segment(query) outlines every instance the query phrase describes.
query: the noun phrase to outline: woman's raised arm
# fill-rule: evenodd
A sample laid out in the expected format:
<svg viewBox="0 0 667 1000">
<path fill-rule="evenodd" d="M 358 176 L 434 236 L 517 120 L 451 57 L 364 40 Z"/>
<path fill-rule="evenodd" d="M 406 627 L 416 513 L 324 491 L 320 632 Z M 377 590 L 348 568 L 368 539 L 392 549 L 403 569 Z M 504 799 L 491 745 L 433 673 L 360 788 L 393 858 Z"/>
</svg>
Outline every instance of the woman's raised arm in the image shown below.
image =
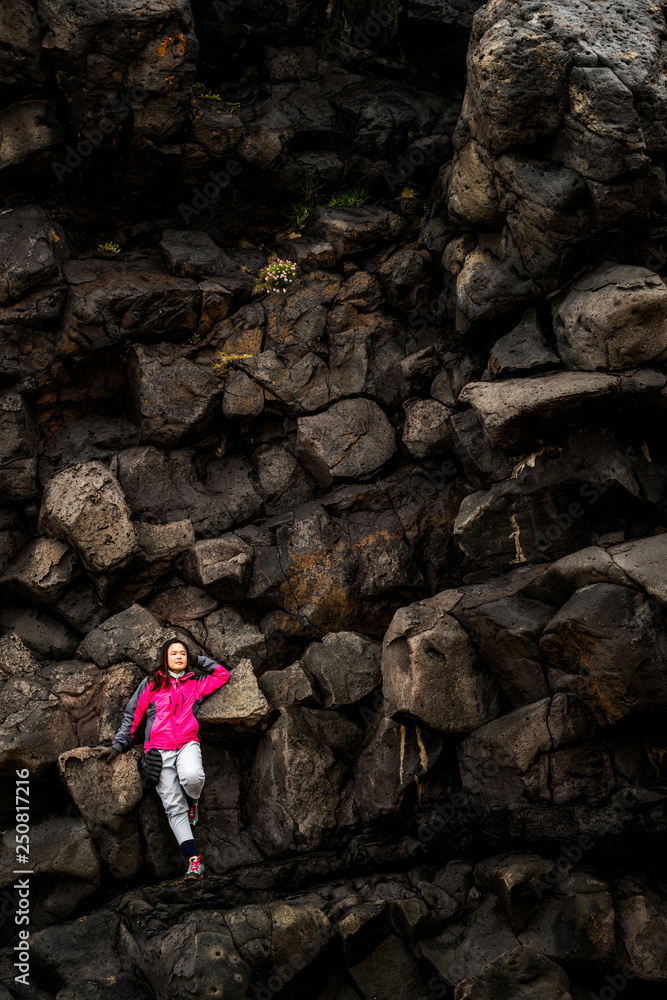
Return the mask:
<svg viewBox="0 0 667 1000">
<path fill-rule="evenodd" d="M 204 656 L 197 656 L 198 667 L 209 675 L 196 681 L 197 687 L 196 698 L 200 699 L 212 693 L 220 687 L 224 685 L 229 680 L 230 674 L 227 668 Z"/>
</svg>

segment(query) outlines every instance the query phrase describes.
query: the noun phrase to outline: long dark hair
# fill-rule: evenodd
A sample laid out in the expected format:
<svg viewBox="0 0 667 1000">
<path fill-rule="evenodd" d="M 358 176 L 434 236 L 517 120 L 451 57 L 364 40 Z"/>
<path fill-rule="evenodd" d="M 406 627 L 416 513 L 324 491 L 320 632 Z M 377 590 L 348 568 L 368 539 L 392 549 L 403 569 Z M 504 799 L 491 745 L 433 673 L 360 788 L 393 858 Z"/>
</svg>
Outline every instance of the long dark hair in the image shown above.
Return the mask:
<svg viewBox="0 0 667 1000">
<path fill-rule="evenodd" d="M 158 666 L 152 672 L 151 676 L 153 689 L 157 691 L 161 689 L 170 687 L 170 680 L 167 655 L 169 647 L 176 643 L 183 645 L 186 651 L 187 657 L 187 668 L 192 669 L 196 663 L 196 659 L 194 655 L 190 650 L 186 642 L 181 637 L 173 637 L 164 642 L 160 650 Z"/>
</svg>

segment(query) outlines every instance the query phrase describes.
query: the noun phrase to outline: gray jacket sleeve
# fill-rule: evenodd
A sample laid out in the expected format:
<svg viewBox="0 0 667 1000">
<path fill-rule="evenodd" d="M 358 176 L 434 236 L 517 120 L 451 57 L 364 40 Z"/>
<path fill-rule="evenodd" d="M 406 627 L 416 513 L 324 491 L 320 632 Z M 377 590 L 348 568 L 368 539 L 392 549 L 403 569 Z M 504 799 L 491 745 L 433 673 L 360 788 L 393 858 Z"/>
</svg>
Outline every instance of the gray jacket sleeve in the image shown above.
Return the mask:
<svg viewBox="0 0 667 1000">
<path fill-rule="evenodd" d="M 199 669 L 203 671 L 204 673 L 209 674 L 213 673 L 215 667 L 219 665 L 225 665 L 223 664 L 218 664 L 218 662 L 208 657 L 202 656 L 197 656 L 197 661 Z"/>
<path fill-rule="evenodd" d="M 150 677 L 146 677 L 139 685 L 130 699 L 125 709 L 123 719 L 114 739 L 111 745 L 111 747 L 121 752 L 128 750 L 132 745 L 133 741 L 131 737 L 131 729 L 137 707 L 138 700 L 141 694 L 150 682 Z"/>
</svg>

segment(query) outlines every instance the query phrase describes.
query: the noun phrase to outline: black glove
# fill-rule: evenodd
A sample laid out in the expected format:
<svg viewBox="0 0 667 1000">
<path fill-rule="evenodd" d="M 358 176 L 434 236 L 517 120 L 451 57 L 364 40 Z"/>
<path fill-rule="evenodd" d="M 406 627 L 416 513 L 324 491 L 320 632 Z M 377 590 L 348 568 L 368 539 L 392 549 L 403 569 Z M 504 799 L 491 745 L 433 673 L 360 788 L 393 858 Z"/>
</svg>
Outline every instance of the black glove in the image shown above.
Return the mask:
<svg viewBox="0 0 667 1000">
<path fill-rule="evenodd" d="M 112 747 L 105 747 L 98 755 L 98 759 L 108 761 L 112 761 L 115 757 L 119 755 L 120 751 Z"/>
</svg>

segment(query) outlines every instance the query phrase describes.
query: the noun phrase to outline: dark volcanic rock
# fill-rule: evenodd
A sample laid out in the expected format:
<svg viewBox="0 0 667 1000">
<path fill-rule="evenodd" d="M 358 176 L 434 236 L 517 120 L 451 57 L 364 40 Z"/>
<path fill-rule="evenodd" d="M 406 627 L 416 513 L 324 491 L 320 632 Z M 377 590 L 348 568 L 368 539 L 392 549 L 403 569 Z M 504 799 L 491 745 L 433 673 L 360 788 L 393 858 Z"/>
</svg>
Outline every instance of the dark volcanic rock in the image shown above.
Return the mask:
<svg viewBox="0 0 667 1000">
<path fill-rule="evenodd" d="M 382 660 L 383 688 L 389 715 L 407 714 L 442 732 L 464 733 L 473 731 L 499 714 L 498 688 L 481 663 L 465 631 L 447 612 L 447 593 L 441 603 L 437 597 L 400 610 L 395 616 L 385 637 Z"/>
<path fill-rule="evenodd" d="M 446 995 L 462 999 L 584 1000 L 585 996 L 652 995 L 667 978 L 664 830 L 667 822 L 665 711 L 667 508 L 665 271 L 667 115 L 664 5 L 646 0 L 376 0 L 254 2 L 187 0 L 6 0 L 0 15 L 0 337 L 0 766 L 9 794 L 0 795 L 0 1000 L 181 1000 L 192 997 L 413 1000 Z M 104 755 L 131 696 L 172 636 L 230 669 L 230 681 L 196 706 L 206 779 L 194 838 L 207 878 L 184 881 L 184 859 L 156 790 L 142 787 L 136 765 L 140 744 L 119 758 Z M 30 986 L 15 980 L 17 849 L 24 819 L 11 791 L 22 767 L 30 772 Z M 277 257 L 297 264 L 286 292 L 254 288 L 263 268 Z"/>
<path fill-rule="evenodd" d="M 662 358 L 667 350 L 667 289 L 659 276 L 643 268 L 606 264 L 573 285 L 553 306 L 554 324 L 561 358 L 568 368 L 588 370 L 622 368 L 645 364 Z"/>
<path fill-rule="evenodd" d="M 636 374 L 620 375 L 566 372 L 532 378 L 515 379 L 491 383 L 469 383 L 459 396 L 460 401 L 472 404 L 492 445 L 508 450 L 529 446 L 537 441 L 541 434 L 553 436 L 555 430 L 554 421 L 558 420 L 558 432 L 564 428 L 579 425 L 582 418 L 602 409 L 611 402 L 615 407 L 623 396 L 652 394 L 664 386 L 665 376 L 658 372 L 648 370 Z"/>
<path fill-rule="evenodd" d="M 378 405 L 364 399 L 342 401 L 333 405 L 322 415 L 298 418 L 295 455 L 322 487 L 326 489 L 337 479 L 362 478 L 379 470 L 395 451 L 395 439 L 393 430 L 386 417 Z"/>
<path fill-rule="evenodd" d="M 390 241 L 398 235 L 405 226 L 405 220 L 397 215 L 379 207 L 339 208 L 318 207 L 311 215 L 307 223 L 306 235 L 319 238 L 332 245 L 338 257 L 349 255 L 373 248 Z"/>
<path fill-rule="evenodd" d="M 219 419 L 222 386 L 213 372 L 206 372 L 202 367 L 184 358 L 179 348 L 164 344 L 150 347 L 134 344 L 127 362 L 126 407 L 129 416 L 139 427 L 142 440 L 167 448 L 174 448 L 204 439 Z"/>
<path fill-rule="evenodd" d="M 201 295 L 198 285 L 191 279 L 172 276 L 157 260 L 147 258 L 130 261 L 99 260 L 69 261 L 63 269 L 68 286 L 67 300 L 56 350 L 60 356 L 76 356 L 91 350 L 96 350 L 127 340 L 154 343 L 173 340 L 185 334 L 192 335 L 196 329 L 196 317 Z"/>
<path fill-rule="evenodd" d="M 548 666 L 548 677 L 552 691 L 572 691 L 591 709 L 601 724 L 613 723 L 630 712 L 660 708 L 667 698 L 665 686 L 665 660 L 667 656 L 667 638 L 665 634 L 664 612 L 655 609 L 643 594 L 629 588 L 607 583 L 590 584 L 576 592 L 547 625 L 540 643 L 540 650 Z"/>
</svg>

